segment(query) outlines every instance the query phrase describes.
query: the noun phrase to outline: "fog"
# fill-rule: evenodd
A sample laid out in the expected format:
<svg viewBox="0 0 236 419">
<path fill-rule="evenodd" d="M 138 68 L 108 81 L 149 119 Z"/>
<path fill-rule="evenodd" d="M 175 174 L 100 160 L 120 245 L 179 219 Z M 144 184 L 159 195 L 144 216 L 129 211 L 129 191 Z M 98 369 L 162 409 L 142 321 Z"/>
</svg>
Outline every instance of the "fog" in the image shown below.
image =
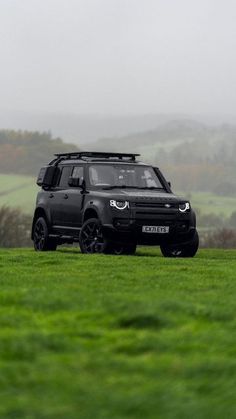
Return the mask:
<svg viewBox="0 0 236 419">
<path fill-rule="evenodd" d="M 0 20 L 0 84 L 1 100 L 0 107 L 1 111 L 48 112 L 83 114 L 121 115 L 154 113 L 223 114 L 234 114 L 236 106 L 236 60 L 235 56 L 236 42 L 236 3 L 232 0 L 77 0 L 0 0 L 1 9 Z"/>
</svg>

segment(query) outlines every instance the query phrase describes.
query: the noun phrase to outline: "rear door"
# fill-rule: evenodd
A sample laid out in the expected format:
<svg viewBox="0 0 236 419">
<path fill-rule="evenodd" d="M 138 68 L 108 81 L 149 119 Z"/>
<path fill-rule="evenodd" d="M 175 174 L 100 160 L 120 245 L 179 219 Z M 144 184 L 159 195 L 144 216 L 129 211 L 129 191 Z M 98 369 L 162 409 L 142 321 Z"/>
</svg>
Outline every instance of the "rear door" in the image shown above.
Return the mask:
<svg viewBox="0 0 236 419">
<path fill-rule="evenodd" d="M 66 207 L 67 215 L 67 225 L 72 228 L 77 228 L 81 226 L 82 222 L 82 213 L 84 201 L 84 193 L 82 188 L 80 187 L 69 187 L 68 191 L 66 192 L 68 196 L 66 204 L 67 208 Z M 74 166 L 72 171 L 71 176 L 75 178 L 80 178 L 82 181 L 84 178 L 84 166 L 79 164 Z"/>
<path fill-rule="evenodd" d="M 50 200 L 50 206 L 53 226 L 57 228 L 64 227 L 68 225 L 68 220 L 69 216 L 67 207 L 67 203 L 69 195 L 69 189 L 68 180 L 71 175 L 73 166 L 59 166 L 61 173 L 59 178 L 57 187 L 53 190 L 51 192 L 49 196 Z"/>
</svg>

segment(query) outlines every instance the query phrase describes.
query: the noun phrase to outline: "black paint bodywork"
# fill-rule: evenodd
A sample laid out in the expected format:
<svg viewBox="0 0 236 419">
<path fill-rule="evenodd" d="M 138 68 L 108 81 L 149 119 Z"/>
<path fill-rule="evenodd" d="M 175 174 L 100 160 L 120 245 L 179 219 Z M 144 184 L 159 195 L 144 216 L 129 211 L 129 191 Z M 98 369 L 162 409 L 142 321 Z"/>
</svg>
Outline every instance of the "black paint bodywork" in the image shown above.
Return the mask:
<svg viewBox="0 0 236 419">
<path fill-rule="evenodd" d="M 186 199 L 181 198 L 172 193 L 170 186 L 158 168 L 154 169 L 163 186 L 163 191 L 151 190 L 140 190 L 127 188 L 105 190 L 90 186 L 88 175 L 88 168 L 90 164 L 99 164 L 99 161 L 64 159 L 60 161 L 56 160 L 50 163 L 56 165 L 58 177 L 63 167 L 68 167 L 68 172 L 72 172 L 73 167 L 80 166 L 84 167 L 84 182 L 83 187 L 66 186 L 62 188 L 56 185 L 56 181 L 54 186 L 44 186 L 37 195 L 36 206 L 33 220 L 32 231 L 37 218 L 42 216 L 46 219 L 51 237 L 56 237 L 58 244 L 79 241 L 79 235 L 82 224 L 88 219 L 96 217 L 100 220 L 104 234 L 109 240 L 119 243 L 133 243 L 151 245 L 159 245 L 163 243 L 186 243 L 193 238 L 196 228 L 196 217 L 193 208 L 183 214 L 179 210 L 179 204 L 185 203 Z M 142 233 L 142 225 L 155 226 L 169 226 L 169 234 L 158 234 Z M 129 201 L 130 207 L 123 210 L 116 209 L 110 206 L 110 200 Z M 136 161 L 136 165 L 150 166 Z M 112 161 L 105 164 L 114 164 Z M 124 164 L 135 164 L 128 162 Z M 115 164 L 119 164 L 116 160 Z"/>
</svg>

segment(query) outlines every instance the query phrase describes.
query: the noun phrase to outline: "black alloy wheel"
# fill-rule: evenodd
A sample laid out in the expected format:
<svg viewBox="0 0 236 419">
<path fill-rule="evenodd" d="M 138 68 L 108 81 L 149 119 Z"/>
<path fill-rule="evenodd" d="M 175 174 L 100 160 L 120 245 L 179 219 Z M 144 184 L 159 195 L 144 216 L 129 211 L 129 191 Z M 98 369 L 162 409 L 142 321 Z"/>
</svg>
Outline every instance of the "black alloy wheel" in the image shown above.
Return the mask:
<svg viewBox="0 0 236 419">
<path fill-rule="evenodd" d="M 182 257 L 184 258 L 193 257 L 196 255 L 199 245 L 199 237 L 197 232 L 196 230 L 193 238 L 190 242 L 185 244 L 167 245 L 160 245 L 161 251 L 164 257 L 171 257 L 175 258 Z"/>
<path fill-rule="evenodd" d="M 104 237 L 102 231 L 101 224 L 99 220 L 95 218 L 91 218 L 91 219 L 86 220 L 82 227 L 80 233 L 79 239 L 81 251 L 83 253 L 93 254 L 94 253 L 104 253 L 108 245 L 107 241 Z"/>
<path fill-rule="evenodd" d="M 56 244 L 55 240 L 49 238 L 48 226 L 44 218 L 43 217 L 39 217 L 36 221 L 34 225 L 33 233 L 33 237 L 34 247 L 36 251 L 55 251 L 57 247 L 57 242 Z"/>
</svg>

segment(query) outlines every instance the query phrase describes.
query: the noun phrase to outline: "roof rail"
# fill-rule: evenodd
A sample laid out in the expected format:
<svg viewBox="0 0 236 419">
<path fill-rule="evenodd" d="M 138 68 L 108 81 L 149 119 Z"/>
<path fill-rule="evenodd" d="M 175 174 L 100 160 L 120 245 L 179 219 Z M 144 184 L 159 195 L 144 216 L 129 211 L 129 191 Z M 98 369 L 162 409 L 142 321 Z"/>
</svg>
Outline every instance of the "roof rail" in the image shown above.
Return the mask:
<svg viewBox="0 0 236 419">
<path fill-rule="evenodd" d="M 51 164 L 55 163 L 55 164 L 62 160 L 69 159 L 80 159 L 84 160 L 93 159 L 109 159 L 128 160 L 135 161 L 135 158 L 141 154 L 127 153 L 103 152 L 94 152 L 80 151 L 82 152 L 61 153 L 59 153 L 55 154 L 56 158 L 51 163 Z"/>
</svg>

